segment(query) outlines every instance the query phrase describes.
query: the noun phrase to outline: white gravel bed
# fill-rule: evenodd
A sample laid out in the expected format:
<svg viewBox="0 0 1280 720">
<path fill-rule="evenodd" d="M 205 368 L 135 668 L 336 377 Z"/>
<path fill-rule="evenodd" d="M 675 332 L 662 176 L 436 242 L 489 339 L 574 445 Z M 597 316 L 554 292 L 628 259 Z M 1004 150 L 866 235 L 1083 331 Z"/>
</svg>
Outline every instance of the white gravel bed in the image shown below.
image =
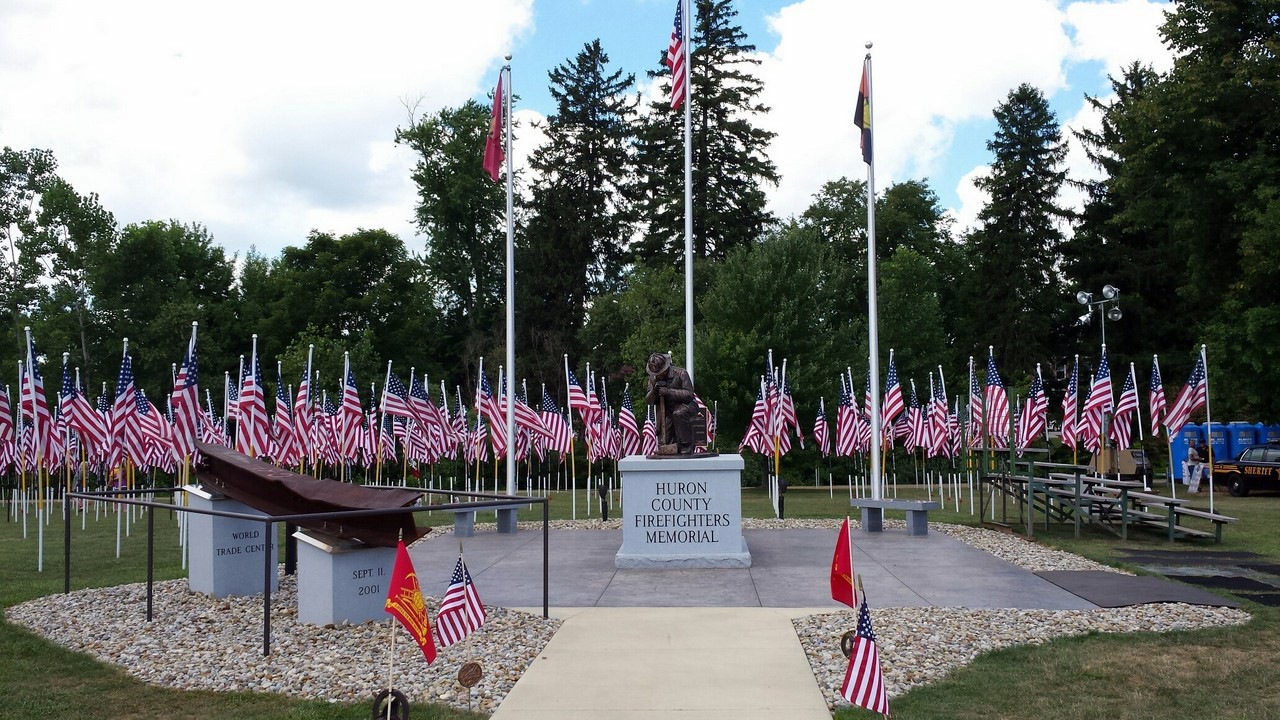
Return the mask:
<svg viewBox="0 0 1280 720">
<path fill-rule="evenodd" d="M 374 695 L 388 685 L 390 621 L 324 628 L 296 622 L 296 584 L 293 576 L 280 576 L 279 591 L 272 594 L 271 655 L 262 656 L 262 595 L 222 599 L 188 591 L 185 578 L 154 584 L 154 623 L 145 622 L 146 584 L 135 584 L 49 596 L 9 608 L 6 617 L 63 646 L 120 666 L 143 682 L 184 689 L 273 692 L 311 699 L 371 704 Z M 394 685 L 414 703 L 427 700 L 491 713 L 554 634 L 562 621 L 490 606 L 486 623 L 460 643 L 438 650 L 437 660 L 428 667 L 414 641 L 397 625 Z M 470 660 L 481 662 L 486 676 L 469 691 L 455 681 L 458 668 Z M 439 598 L 426 597 L 428 613 L 433 619 L 439 606 Z"/>
<path fill-rule="evenodd" d="M 272 654 L 262 657 L 261 596 L 219 599 L 187 591 L 186 579 L 155 583 L 155 623 L 145 623 L 145 584 L 136 584 L 49 596 L 9 608 L 6 617 L 61 645 L 120 666 L 143 681 L 171 687 L 220 691 L 263 691 L 337 702 L 368 702 L 387 683 L 389 622 L 321 628 L 296 622 L 296 579 L 281 575 L 279 591 L 272 595 Z M 943 677 L 987 651 L 1019 644 L 1041 644 L 1054 638 L 1091 632 L 1175 631 L 1246 623 L 1250 616 L 1241 610 L 1174 604 L 1153 604 L 1125 608 L 1076 611 L 934 608 L 871 608 L 890 697 Z M 487 712 L 493 712 L 559 627 L 561 621 L 491 606 L 487 623 L 463 643 L 441 650 L 436 662 L 427 667 L 417 647 L 398 629 L 395 685 L 414 702 L 431 701 Z M 846 704 L 838 692 L 848 662 L 839 650 L 839 637 L 857 624 L 853 610 L 839 610 L 795 619 L 793 625 L 829 707 Z M 1029 570 L 1119 570 L 1006 533 L 966 526 L 930 523 L 930 531 L 941 532 Z M 743 519 L 743 529 L 838 529 L 840 519 Z M 485 678 L 469 692 L 454 679 L 459 667 L 470 660 L 483 664 Z M 554 529 L 619 529 L 621 520 L 550 521 Z M 451 526 L 436 527 L 423 541 L 452 536 Z M 427 597 L 428 612 L 434 617 L 440 599 Z M 885 527 L 904 527 L 904 521 L 889 519 Z M 521 529 L 541 528 L 541 522 L 521 523 Z M 477 523 L 477 529 L 494 529 L 493 523 Z"/>
</svg>

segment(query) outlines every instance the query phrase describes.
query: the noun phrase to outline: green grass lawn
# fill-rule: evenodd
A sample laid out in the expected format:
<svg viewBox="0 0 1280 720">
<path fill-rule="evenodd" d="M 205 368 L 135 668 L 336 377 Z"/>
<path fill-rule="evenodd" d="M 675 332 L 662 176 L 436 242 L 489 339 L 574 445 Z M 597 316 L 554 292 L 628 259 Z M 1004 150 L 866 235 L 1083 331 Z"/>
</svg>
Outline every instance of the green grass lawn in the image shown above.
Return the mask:
<svg viewBox="0 0 1280 720">
<path fill-rule="evenodd" d="M 1097 718 L 1280 718 L 1280 610 L 1246 603 L 1255 620 L 1243 627 L 1168 634 L 1089 635 L 991 653 L 936 684 L 917 689 L 892 700 L 895 718 L 1020 718 L 1054 720 Z M 168 690 L 140 683 L 116 668 L 60 648 L 4 621 L 0 625 L 0 718 L 34 718 L 71 714 L 108 718 L 367 718 L 370 704 L 347 705 L 300 701 L 272 695 Z M 45 533 L 44 572 L 36 573 L 36 533 L 33 518 L 25 540 L 19 523 L 0 518 L 0 608 L 63 590 L 62 523 L 55 516 Z M 116 559 L 114 516 L 96 521 L 90 513 L 85 531 L 73 521 L 72 589 L 145 581 L 146 521 L 136 522 Z M 1280 564 L 1280 497 L 1260 495 L 1233 499 L 1224 493 L 1215 497 L 1216 511 L 1241 519 L 1225 529 L 1223 543 L 1178 541 L 1173 547 L 1181 551 L 1249 550 Z M 1123 568 L 1119 548 L 1170 548 L 1159 532 L 1135 532 L 1124 542 L 1102 531 L 1088 532 L 1076 541 L 1069 526 L 1037 527 L 1035 540 Z M 849 513 L 847 487 L 815 488 L 794 483 L 784 499 L 787 518 L 839 518 Z M 163 510 L 156 517 L 156 579 L 182 578 L 175 521 Z M 770 502 L 762 489 L 745 489 L 743 495 L 744 517 L 773 517 Z M 437 705 L 414 705 L 413 718 L 479 718 L 483 716 Z M 958 513 L 952 504 L 930 514 L 933 521 L 974 524 L 966 496 Z M 570 518 L 573 504 L 568 493 L 560 493 L 550 503 L 551 518 Z M 418 517 L 427 525 L 450 524 L 448 512 Z M 836 719 L 878 717 L 855 709 L 841 709 Z M 577 518 L 587 518 L 587 492 L 577 493 Z M 925 497 L 923 488 L 902 485 L 898 497 Z M 540 507 L 520 511 L 521 520 L 540 520 Z M 592 497 L 590 517 L 599 517 L 598 505 Z M 1207 497 L 1201 496 L 1192 504 L 1207 508 Z"/>
</svg>

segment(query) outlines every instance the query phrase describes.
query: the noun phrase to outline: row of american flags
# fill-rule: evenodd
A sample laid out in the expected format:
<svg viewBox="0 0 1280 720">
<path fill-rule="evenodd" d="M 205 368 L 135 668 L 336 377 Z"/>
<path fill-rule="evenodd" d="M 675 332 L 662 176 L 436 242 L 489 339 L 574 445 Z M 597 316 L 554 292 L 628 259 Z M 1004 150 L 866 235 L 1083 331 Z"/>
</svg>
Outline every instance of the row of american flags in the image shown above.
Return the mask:
<svg viewBox="0 0 1280 720">
<path fill-rule="evenodd" d="M 1004 450 L 1012 446 L 1020 455 L 1042 438 L 1048 444 L 1047 425 L 1050 404 L 1038 364 L 1025 399 L 1011 408 L 1009 396 L 996 365 L 994 354 L 990 349 L 982 382 L 971 357 L 968 370 L 968 395 L 949 404 L 942 368 L 930 373 L 926 400 L 922 405 L 913 379 L 905 395 L 891 349 L 881 410 L 882 448 L 888 450 L 900 442 L 908 452 L 922 451 L 926 457 L 954 458 L 968 448 L 992 447 Z M 1110 364 L 1104 344 L 1096 372 L 1081 386 L 1077 355 L 1061 403 L 1061 445 L 1097 453 L 1106 435 L 1119 451 L 1131 447 L 1134 424 L 1142 431 L 1139 391 L 1134 368 L 1131 363 L 1117 399 L 1114 394 Z M 792 437 L 803 448 L 805 440 L 784 366 L 778 371 L 770 362 L 762 375 L 750 423 L 739 448 L 767 455 L 784 454 L 792 448 Z M 855 393 L 851 369 L 840 375 L 835 431 L 833 436 L 824 401 L 820 400 L 811 433 L 821 456 L 852 456 L 868 452 L 872 446 L 870 414 L 872 406 L 869 370 L 861 404 Z M 1203 350 L 1172 405 L 1168 404 L 1162 382 L 1158 356 L 1153 356 L 1147 400 L 1150 435 L 1157 438 L 1163 428 L 1169 437 L 1175 436 L 1207 401 L 1208 376 Z"/>
<path fill-rule="evenodd" d="M 429 464 L 446 459 L 473 463 L 508 457 L 505 412 L 511 403 L 516 427 L 513 459 L 546 458 L 548 453 L 570 454 L 579 435 L 571 415 L 575 410 L 591 462 L 657 451 L 655 409 L 651 408 L 639 419 L 627 384 L 618 405 L 610 405 L 606 386 L 588 369 L 586 384 L 580 383 L 565 359 L 568 410 L 562 412 L 544 387 L 531 403 L 524 381 L 513 393 L 500 367 L 496 393 L 482 365 L 471 413 L 457 387 L 453 399 L 442 381 L 434 398 L 429 379 L 410 368 L 407 385 L 389 361 L 381 392 L 374 383 L 363 400 L 348 357 L 344 361 L 340 389 L 333 395 L 319 389 L 310 358 L 296 388 L 285 384 L 278 362 L 273 403 L 267 398 L 255 336 L 248 360 L 238 372 L 239 380 L 225 379 L 221 416 L 209 389 L 200 395 L 195 330 L 175 374 L 173 387 L 158 407 L 134 381 L 132 359 L 126 343 L 113 396 L 104 387 L 95 405 L 66 361 L 56 403 L 47 400 L 34 340 L 28 337 L 27 356 L 21 367 L 21 404 L 15 421 L 7 392 L 0 389 L 0 469 L 29 470 L 82 459 L 111 469 L 128 463 L 138 469 L 176 473 L 195 455 L 195 440 L 233 448 L 252 457 L 263 457 L 283 466 L 374 466 L 400 459 Z M 715 415 L 708 411 L 708 432 L 714 437 Z"/>
</svg>

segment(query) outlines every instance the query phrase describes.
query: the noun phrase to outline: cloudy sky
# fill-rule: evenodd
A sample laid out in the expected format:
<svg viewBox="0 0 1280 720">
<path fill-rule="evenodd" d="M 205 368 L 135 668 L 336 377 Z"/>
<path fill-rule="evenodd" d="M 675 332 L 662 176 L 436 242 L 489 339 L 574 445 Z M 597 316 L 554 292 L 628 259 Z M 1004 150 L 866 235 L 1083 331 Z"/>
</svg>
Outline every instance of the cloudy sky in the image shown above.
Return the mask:
<svg viewBox="0 0 1280 720">
<path fill-rule="evenodd" d="M 426 114 L 490 92 L 505 54 L 510 52 L 520 115 L 529 121 L 551 111 L 546 72 L 599 37 L 613 67 L 636 74 L 640 92 L 653 91 L 644 73 L 655 67 L 669 40 L 675 0 L 374 0 L 368 3 L 309 1 L 191 3 L 151 0 L 0 0 L 0 146 L 52 149 L 64 176 L 82 193 L 95 192 L 121 224 L 163 218 L 204 225 L 229 252 L 255 247 L 269 255 L 303 242 L 312 229 L 341 234 L 360 228 L 386 228 L 421 248 L 411 220 L 416 196 L 408 174 L 414 157 L 393 143 L 395 129 L 409 122 L 409 107 Z M 1078 127 L 1094 121 L 1084 107 L 1084 94 L 1107 95 L 1106 75 L 1137 59 L 1166 70 L 1171 61 L 1156 32 L 1168 3 L 1151 1 L 943 0 L 737 0 L 738 20 L 759 53 L 769 115 L 757 121 L 778 135 L 769 151 L 783 179 L 769 194 L 772 209 L 782 217 L 801 211 L 822 183 L 842 176 L 865 177 L 851 120 L 865 41 L 873 41 L 877 185 L 924 177 L 963 224 L 972 218 L 983 200 L 971 183 L 990 161 L 984 145 L 995 129 L 990 112 L 1020 82 L 1032 83 L 1046 93 L 1063 126 Z M 1076 178 L 1090 172 L 1079 151 L 1069 159 Z M 532 136 L 514 154 L 527 158 Z"/>
</svg>

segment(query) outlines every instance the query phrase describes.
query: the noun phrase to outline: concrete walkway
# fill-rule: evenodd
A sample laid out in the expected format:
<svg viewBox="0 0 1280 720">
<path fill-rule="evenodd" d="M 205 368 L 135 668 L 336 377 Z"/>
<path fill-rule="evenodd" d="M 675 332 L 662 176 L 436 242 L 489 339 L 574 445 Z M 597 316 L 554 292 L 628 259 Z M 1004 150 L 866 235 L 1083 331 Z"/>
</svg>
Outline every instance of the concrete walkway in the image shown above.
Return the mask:
<svg viewBox="0 0 1280 720">
<path fill-rule="evenodd" d="M 707 720 L 769 718 L 827 720 L 831 717 L 790 621 L 795 617 L 845 608 L 829 598 L 829 569 L 836 536 L 835 530 L 744 530 L 753 561 L 750 569 L 700 570 L 616 570 L 612 558 L 621 545 L 621 530 L 564 530 L 549 532 L 550 614 L 565 622 L 494 714 L 495 720 L 526 720 L 594 718 Z M 909 538 L 901 528 L 874 534 L 854 533 L 854 568 L 861 575 L 872 607 L 920 607 L 1087 609 L 1097 607 L 1031 573 L 942 534 Z M 542 613 L 542 532 L 523 530 L 514 534 L 481 533 L 463 540 L 466 562 L 485 604 Z M 447 585 L 447 572 L 421 572 L 423 568 L 452 568 L 459 548 L 457 537 L 419 542 L 410 550 L 421 576 L 439 579 L 422 590 L 439 597 Z"/>
<path fill-rule="evenodd" d="M 492 717 L 496 720 L 596 719 L 644 720 L 675 717 L 685 720 L 759 719 L 830 720 L 830 715 L 791 623 L 792 610 L 757 608 L 590 608 L 556 613 L 565 616 L 564 624 Z"/>
</svg>

